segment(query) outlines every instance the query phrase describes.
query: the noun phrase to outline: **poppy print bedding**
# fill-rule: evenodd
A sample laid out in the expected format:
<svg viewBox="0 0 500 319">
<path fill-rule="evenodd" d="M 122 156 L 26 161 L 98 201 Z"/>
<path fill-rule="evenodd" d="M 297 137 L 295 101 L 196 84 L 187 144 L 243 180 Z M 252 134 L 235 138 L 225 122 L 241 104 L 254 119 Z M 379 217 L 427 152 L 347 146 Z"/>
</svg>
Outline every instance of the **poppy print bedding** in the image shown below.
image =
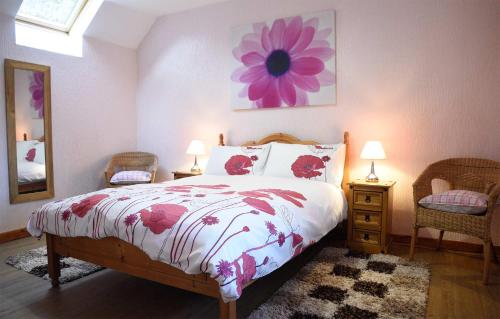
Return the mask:
<svg viewBox="0 0 500 319">
<path fill-rule="evenodd" d="M 342 182 L 346 150 L 345 144 L 300 145 L 294 144 L 289 144 L 273 143 L 263 176 L 269 176 L 305 179 L 327 182 L 340 187 Z"/>
<path fill-rule="evenodd" d="M 272 145 L 261 145 L 257 146 L 217 146 L 212 148 L 211 155 L 206 167 L 205 174 L 214 175 L 262 175 L 264 170 L 265 165 L 271 146 Z"/>
<path fill-rule="evenodd" d="M 333 185 L 317 181 L 258 176 L 225 176 L 203 175 L 159 184 L 144 184 L 104 190 L 49 203 L 34 212 L 28 222 L 27 229 L 34 236 L 40 236 L 45 232 L 65 237 L 85 236 L 96 239 L 107 237 L 115 237 L 128 242 L 141 249 L 153 260 L 159 260 L 180 269 L 189 274 L 208 273 L 218 281 L 224 301 L 236 300 L 240 295 L 246 283 L 270 273 L 304 250 L 308 246 L 320 239 L 346 217 L 346 199 L 341 189 Z"/>
</svg>

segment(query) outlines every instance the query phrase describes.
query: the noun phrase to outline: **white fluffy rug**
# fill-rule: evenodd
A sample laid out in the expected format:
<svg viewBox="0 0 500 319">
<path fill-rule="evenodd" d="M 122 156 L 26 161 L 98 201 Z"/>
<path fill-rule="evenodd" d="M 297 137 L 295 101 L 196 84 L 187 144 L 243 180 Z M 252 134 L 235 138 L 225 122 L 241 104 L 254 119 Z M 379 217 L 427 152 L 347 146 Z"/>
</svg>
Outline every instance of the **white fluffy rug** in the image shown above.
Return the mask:
<svg viewBox="0 0 500 319">
<path fill-rule="evenodd" d="M 5 260 L 6 264 L 18 269 L 47 280 L 49 279 L 48 274 L 48 263 L 46 246 L 31 250 L 9 257 Z M 63 257 L 61 260 L 61 275 L 58 281 L 62 284 L 73 281 L 103 269 L 103 267 L 76 259 L 69 257 Z"/>
<path fill-rule="evenodd" d="M 404 259 L 393 255 L 352 253 L 346 249 L 332 248 L 325 248 L 293 278 L 285 283 L 267 302 L 263 304 L 250 315 L 248 319 L 280 318 L 307 319 L 338 318 L 368 319 L 375 318 L 425 318 L 430 276 L 430 271 L 427 266 L 417 263 L 411 263 Z"/>
</svg>

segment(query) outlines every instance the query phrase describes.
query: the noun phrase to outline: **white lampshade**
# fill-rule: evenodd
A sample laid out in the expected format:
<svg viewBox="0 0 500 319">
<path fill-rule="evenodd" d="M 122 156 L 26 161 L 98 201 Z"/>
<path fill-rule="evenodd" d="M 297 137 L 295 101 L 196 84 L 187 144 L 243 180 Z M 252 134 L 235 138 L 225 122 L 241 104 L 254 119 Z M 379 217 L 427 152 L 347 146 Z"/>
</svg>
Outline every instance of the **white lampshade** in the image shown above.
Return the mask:
<svg viewBox="0 0 500 319">
<path fill-rule="evenodd" d="M 364 146 L 360 156 L 361 160 L 362 159 L 374 160 L 385 159 L 386 157 L 382 144 L 380 141 L 367 141 Z"/>
<path fill-rule="evenodd" d="M 205 153 L 205 146 L 203 142 L 199 140 L 192 140 L 186 152 L 186 154 L 191 155 L 204 155 Z"/>
</svg>

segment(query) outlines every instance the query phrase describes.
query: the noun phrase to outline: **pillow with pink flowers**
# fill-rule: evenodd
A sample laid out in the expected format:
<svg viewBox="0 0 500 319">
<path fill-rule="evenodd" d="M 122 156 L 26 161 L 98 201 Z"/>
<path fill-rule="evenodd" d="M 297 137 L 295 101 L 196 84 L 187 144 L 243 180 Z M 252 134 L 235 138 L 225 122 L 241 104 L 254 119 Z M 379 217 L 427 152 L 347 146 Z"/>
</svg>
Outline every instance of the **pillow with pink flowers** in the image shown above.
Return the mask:
<svg viewBox="0 0 500 319">
<path fill-rule="evenodd" d="M 39 164 L 45 164 L 45 143 L 43 142 L 37 142 L 39 143 L 35 144 L 35 156 L 33 161 Z"/>
<path fill-rule="evenodd" d="M 480 193 L 466 190 L 451 190 L 446 192 L 430 195 L 420 199 L 419 204 L 423 207 L 447 212 L 463 214 L 479 214 L 483 213 L 487 210 L 488 200 L 488 195 L 484 193 Z"/>
<path fill-rule="evenodd" d="M 265 176 L 285 177 L 306 179 L 326 182 L 340 187 L 342 182 L 345 156 L 345 144 L 306 145 L 292 144 L 272 143 L 271 151 L 266 166 L 264 173 Z"/>
<path fill-rule="evenodd" d="M 17 141 L 16 144 L 17 153 L 17 157 L 19 160 L 22 159 L 28 161 L 33 161 L 36 154 L 35 146 L 38 142 L 34 140 L 30 140 L 28 141 Z"/>
<path fill-rule="evenodd" d="M 270 148 L 270 145 L 259 145 L 257 146 L 217 146 L 212 149 L 211 155 L 206 167 L 205 174 L 218 175 L 262 175 L 269 152 Z"/>
</svg>

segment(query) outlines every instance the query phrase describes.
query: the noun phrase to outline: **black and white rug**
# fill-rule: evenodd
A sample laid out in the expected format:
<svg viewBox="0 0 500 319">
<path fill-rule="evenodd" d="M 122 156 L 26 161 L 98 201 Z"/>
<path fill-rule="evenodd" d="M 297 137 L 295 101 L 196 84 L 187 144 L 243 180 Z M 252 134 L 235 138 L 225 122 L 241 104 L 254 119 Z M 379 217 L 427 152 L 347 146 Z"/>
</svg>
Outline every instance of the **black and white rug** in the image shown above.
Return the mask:
<svg viewBox="0 0 500 319">
<path fill-rule="evenodd" d="M 47 280 L 49 279 L 48 272 L 48 263 L 46 246 L 31 250 L 9 257 L 5 260 L 6 264 L 18 269 Z M 86 276 L 101 270 L 105 268 L 70 257 L 63 257 L 60 262 L 61 264 L 61 275 L 59 279 L 60 285 Z"/>
<path fill-rule="evenodd" d="M 325 248 L 294 277 L 285 283 L 267 302 L 263 304 L 250 315 L 248 319 L 259 319 L 284 318 L 297 319 L 350 318 L 354 319 L 389 318 L 425 318 L 426 308 L 430 276 L 430 269 L 423 264 L 411 263 L 397 256 L 381 254 L 373 254 L 351 253 L 347 249 L 331 248 Z"/>
</svg>

